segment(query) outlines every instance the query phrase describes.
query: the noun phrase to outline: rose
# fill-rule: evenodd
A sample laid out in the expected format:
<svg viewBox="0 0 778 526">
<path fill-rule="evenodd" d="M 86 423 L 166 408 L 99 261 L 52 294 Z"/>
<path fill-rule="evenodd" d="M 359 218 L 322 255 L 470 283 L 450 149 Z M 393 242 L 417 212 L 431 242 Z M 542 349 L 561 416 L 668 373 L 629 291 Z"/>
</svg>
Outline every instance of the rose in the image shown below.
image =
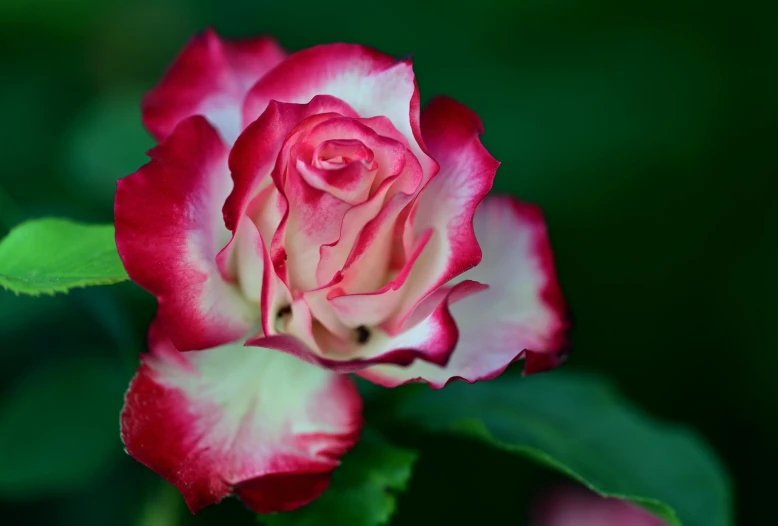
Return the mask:
<svg viewBox="0 0 778 526">
<path fill-rule="evenodd" d="M 526 373 L 554 366 L 563 341 L 562 303 L 542 216 L 537 208 L 506 198 L 485 198 L 499 165 L 480 144 L 481 122 L 475 114 L 452 99 L 436 98 L 420 113 L 419 95 L 410 61 L 394 59 L 364 46 L 338 44 L 315 47 L 288 56 L 269 38 L 229 43 L 209 31 L 191 42 L 143 102 L 143 121 L 160 144 L 149 152 L 152 161 L 119 183 L 115 206 L 117 247 L 130 277 L 158 298 L 158 311 L 149 333 L 150 349 L 128 391 L 122 416 L 122 438 L 129 453 L 178 487 L 193 512 L 234 492 L 256 512 L 292 510 L 316 498 L 326 487 L 340 456 L 356 442 L 361 426 L 361 400 L 347 373 L 354 372 L 386 387 L 422 380 L 439 389 L 455 377 L 471 382 L 496 377 L 513 361 L 524 356 Z"/>
<path fill-rule="evenodd" d="M 664 526 L 664 522 L 637 506 L 618 499 L 601 497 L 594 493 L 577 487 L 563 487 L 554 490 L 541 499 L 533 512 L 532 526 Z"/>
</svg>

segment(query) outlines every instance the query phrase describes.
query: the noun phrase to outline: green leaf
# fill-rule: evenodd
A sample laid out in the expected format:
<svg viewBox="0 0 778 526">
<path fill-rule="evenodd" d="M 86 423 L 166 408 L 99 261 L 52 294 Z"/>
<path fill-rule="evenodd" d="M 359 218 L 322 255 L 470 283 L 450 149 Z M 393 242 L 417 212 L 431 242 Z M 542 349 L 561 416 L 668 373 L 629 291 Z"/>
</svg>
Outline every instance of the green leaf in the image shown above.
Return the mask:
<svg viewBox="0 0 778 526">
<path fill-rule="evenodd" d="M 28 498 L 79 490 L 103 473 L 113 459 L 120 458 L 121 448 L 118 417 L 127 380 L 116 367 L 109 367 L 101 361 L 83 359 L 67 363 L 55 364 L 31 372 L 17 381 L 4 396 L 0 410 L 0 498 Z"/>
<path fill-rule="evenodd" d="M 417 456 L 415 452 L 392 445 L 373 433 L 366 432 L 356 447 L 343 458 L 343 463 L 334 473 L 330 487 L 322 496 L 311 504 L 292 512 L 271 515 L 259 516 L 259 520 L 269 526 L 304 526 L 327 525 L 376 526 L 388 524 L 396 508 L 396 493 L 404 490 L 411 476 L 412 468 Z"/>
<path fill-rule="evenodd" d="M 601 495 L 631 500 L 650 510 L 674 526 L 728 526 L 732 524 L 731 496 L 726 474 L 709 448 L 692 432 L 687 429 L 657 422 L 620 398 L 609 385 L 594 377 L 557 372 L 520 379 L 505 377 L 489 382 L 473 384 L 455 383 L 438 392 L 421 386 L 408 386 L 392 397 L 385 397 L 375 411 L 376 416 L 390 426 L 413 425 L 424 430 L 471 437 L 508 452 L 521 454 L 570 476 Z"/>
<path fill-rule="evenodd" d="M 62 219 L 44 218 L 23 223 L 12 230 L 0 243 L 0 286 L 14 292 L 35 295 L 67 291 L 72 288 L 116 283 L 128 279 L 116 249 L 114 238 L 114 227 L 110 225 L 86 225 Z"/>
</svg>

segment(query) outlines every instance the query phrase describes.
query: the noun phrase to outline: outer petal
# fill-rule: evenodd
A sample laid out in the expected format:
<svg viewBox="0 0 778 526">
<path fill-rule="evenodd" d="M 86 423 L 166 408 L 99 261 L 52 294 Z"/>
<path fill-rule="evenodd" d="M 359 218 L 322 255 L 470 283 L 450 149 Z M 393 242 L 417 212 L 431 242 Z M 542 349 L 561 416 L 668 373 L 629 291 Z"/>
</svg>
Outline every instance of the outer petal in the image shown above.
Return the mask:
<svg viewBox="0 0 778 526">
<path fill-rule="evenodd" d="M 265 37 L 236 41 L 224 41 L 210 29 L 191 40 L 177 58 L 160 83 L 145 96 L 142 107 L 144 124 L 156 139 L 161 140 L 169 134 L 179 122 L 187 117 L 198 114 L 204 115 L 218 130 L 228 144 L 233 143 L 242 129 L 241 120 L 241 109 L 245 95 L 256 81 L 285 58 L 285 53 L 273 39 Z"/>
<path fill-rule="evenodd" d="M 123 440 L 129 454 L 168 480 L 180 490 L 193 513 L 235 492 L 255 512 L 266 513 L 295 509 L 318 497 L 327 487 L 330 474 L 339 463 L 339 457 L 355 444 L 361 428 L 361 399 L 351 379 L 310 365 L 284 354 L 264 349 L 245 347 L 239 342 L 197 353 L 180 354 L 155 325 L 149 336 L 151 353 L 145 356 L 127 394 L 121 418 Z"/>
<path fill-rule="evenodd" d="M 566 324 L 564 319 L 565 305 L 557 282 L 550 245 L 542 215 L 538 207 L 521 203 L 509 197 L 494 197 L 483 201 L 475 215 L 475 231 L 484 255 L 480 265 L 461 275 L 458 279 L 473 280 L 489 285 L 489 289 L 469 296 L 451 307 L 451 312 L 459 330 L 459 341 L 448 364 L 444 368 L 416 360 L 410 367 L 376 366 L 361 372 L 363 376 L 379 384 L 390 387 L 414 381 L 426 381 L 436 388 L 441 388 L 452 379 L 459 378 L 472 382 L 495 378 L 513 361 L 523 356 L 527 359 L 525 371 L 530 373 L 557 365 L 561 359 L 557 353 L 564 346 Z"/>
<path fill-rule="evenodd" d="M 232 186 L 227 165 L 227 150 L 216 132 L 203 117 L 196 116 L 184 120 L 163 143 L 149 152 L 151 161 L 137 172 L 119 181 L 115 203 L 116 239 L 119 254 L 131 278 L 159 299 L 158 317 L 175 346 L 182 351 L 214 347 L 234 340 L 247 332 L 258 317 L 258 311 L 247 304 L 236 286 L 225 282 L 217 269 L 215 256 L 230 238 L 230 233 L 222 224 L 221 207 Z"/>
<path fill-rule="evenodd" d="M 425 173 L 431 176 L 437 171 L 437 164 L 425 153 L 419 126 L 419 96 L 410 60 L 399 61 L 374 49 L 359 45 L 345 44 L 330 44 L 309 48 L 293 54 L 254 86 L 246 97 L 243 116 L 245 125 L 252 122 L 260 115 L 272 100 L 296 103 L 306 103 L 316 95 L 331 95 L 345 101 L 362 117 L 386 116 L 408 140 L 413 152 L 422 164 Z"/>
<path fill-rule="evenodd" d="M 633 504 L 614 498 L 604 498 L 581 488 L 562 488 L 545 497 L 533 512 L 532 526 L 663 526 L 664 522 Z"/>
<path fill-rule="evenodd" d="M 451 99 L 441 97 L 431 101 L 422 114 L 422 131 L 429 150 L 440 164 L 440 173 L 429 182 L 416 203 L 416 212 L 407 228 L 412 228 L 417 236 L 428 229 L 435 228 L 435 235 L 415 265 L 401 292 L 403 297 L 395 317 L 388 326 L 390 331 L 399 330 L 418 302 L 428 294 L 463 272 L 477 265 L 481 259 L 481 253 L 473 228 L 473 218 L 476 208 L 491 188 L 499 163 L 488 153 L 479 140 L 483 127 L 477 115 L 463 105 Z"/>
</svg>

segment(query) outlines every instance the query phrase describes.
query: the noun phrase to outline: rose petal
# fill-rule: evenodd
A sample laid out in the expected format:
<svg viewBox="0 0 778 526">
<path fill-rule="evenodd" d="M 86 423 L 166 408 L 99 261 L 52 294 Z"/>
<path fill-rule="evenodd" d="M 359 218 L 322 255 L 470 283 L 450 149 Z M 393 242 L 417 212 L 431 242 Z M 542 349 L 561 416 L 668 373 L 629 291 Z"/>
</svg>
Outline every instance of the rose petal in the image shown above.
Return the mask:
<svg viewBox="0 0 778 526">
<path fill-rule="evenodd" d="M 272 254 L 271 260 L 275 263 L 281 263 L 285 255 L 284 238 L 289 211 L 288 201 L 283 192 L 283 181 L 273 181 L 271 175 L 287 137 L 308 117 L 330 118 L 334 115 L 356 115 L 350 107 L 337 99 L 327 96 L 317 96 L 307 104 L 287 104 L 275 102 L 269 105 L 266 111 L 242 133 L 230 152 L 229 161 L 234 187 L 224 203 L 223 210 L 225 224 L 233 233 L 233 238 L 219 256 L 223 272 L 229 266 L 228 261 L 232 260 L 236 233 L 240 222 L 245 219 L 254 221 L 267 248 Z M 274 236 L 280 238 L 273 247 Z M 271 188 L 275 183 L 282 188 Z"/>
<path fill-rule="evenodd" d="M 285 313 L 291 306 L 293 299 L 291 293 L 288 288 L 283 279 L 279 277 L 278 272 L 273 263 L 270 252 L 267 246 L 261 238 L 262 243 L 263 263 L 263 278 L 261 296 L 261 308 L 262 330 L 259 335 L 272 335 L 277 333 L 277 325 L 286 314 Z M 283 267 L 282 272 L 286 270 Z"/>
<path fill-rule="evenodd" d="M 322 341 L 315 336 L 310 313 L 302 299 L 293 304 L 293 314 L 287 326 L 289 334 L 276 334 L 251 338 L 245 344 L 275 349 L 289 354 L 307 362 L 341 373 L 362 371 L 376 364 L 395 364 L 404 366 L 421 360 L 443 365 L 447 363 L 456 344 L 458 335 L 457 328 L 450 311 L 451 305 L 483 289 L 483 285 L 472 281 L 464 281 L 431 296 L 419 305 L 420 316 L 411 316 L 411 328 L 394 337 L 374 328 L 370 329 L 368 341 L 361 343 L 351 340 L 349 348 L 320 349 Z"/>
<path fill-rule="evenodd" d="M 246 98 L 243 113 L 244 123 L 249 123 L 258 117 L 273 100 L 296 103 L 305 103 L 316 95 L 327 94 L 345 101 L 362 117 L 386 116 L 407 139 L 414 154 L 422 164 L 425 173 L 430 177 L 437 171 L 437 164 L 425 153 L 419 126 L 419 97 L 411 62 L 407 60 L 397 60 L 374 49 L 365 46 L 339 43 L 312 47 L 290 55 L 284 62 L 260 80 L 251 90 Z"/>
<path fill-rule="evenodd" d="M 489 285 L 488 289 L 470 296 L 452 305 L 451 312 L 459 331 L 459 340 L 448 364 L 444 368 L 416 360 L 410 367 L 376 366 L 362 372 L 362 376 L 387 387 L 415 381 L 424 381 L 439 389 L 456 377 L 471 382 L 495 378 L 514 360 L 524 356 L 528 359 L 526 372 L 531 373 L 540 368 L 559 364 L 558 352 L 565 344 L 565 307 L 554 269 L 553 258 L 542 214 L 537 207 L 519 202 L 510 197 L 493 197 L 487 199 L 478 207 L 475 218 L 475 231 L 483 253 L 483 259 L 480 265 L 461 275 L 457 280 L 472 280 Z"/>
<path fill-rule="evenodd" d="M 227 144 L 232 144 L 242 130 L 241 114 L 244 97 L 255 82 L 285 58 L 285 52 L 272 38 L 264 37 L 234 41 L 223 40 L 210 29 L 192 39 L 175 60 L 160 83 L 145 96 L 142 104 L 144 124 L 157 140 L 162 140 L 173 130 L 178 122 L 190 116 L 198 114 L 204 115 L 219 132 Z"/>
<path fill-rule="evenodd" d="M 236 235 L 237 244 L 235 252 L 235 274 L 244 297 L 254 305 L 259 305 L 261 301 L 261 295 L 264 272 L 264 248 L 260 233 L 253 221 L 242 221 Z"/>
<path fill-rule="evenodd" d="M 664 526 L 664 522 L 634 504 L 615 498 L 605 498 L 580 488 L 560 488 L 547 495 L 533 511 L 532 526 Z"/>
<path fill-rule="evenodd" d="M 334 309 L 343 324 L 353 328 L 363 325 L 370 326 L 382 325 L 396 311 L 405 290 L 405 285 L 420 257 L 431 241 L 434 232 L 430 229 L 419 237 L 414 250 L 397 276 L 384 286 L 375 292 L 368 293 L 348 294 L 340 287 L 334 288 L 327 297 L 330 302 L 330 308 Z M 378 266 L 382 263 L 387 264 L 390 258 L 389 245 L 379 242 L 390 237 L 393 224 L 386 222 L 372 221 L 360 236 L 360 240 L 368 240 L 375 239 L 377 247 L 371 247 L 367 254 L 373 257 L 364 257 L 364 263 L 358 260 L 350 265 L 348 271 L 356 267 L 356 271 L 369 272 L 373 266 Z M 381 210 L 381 215 L 398 214 L 390 206 Z M 403 331 L 398 331 L 390 334 L 398 334 Z M 385 248 L 383 253 L 378 249 Z"/>
<path fill-rule="evenodd" d="M 332 280 L 334 276 L 342 271 L 358 237 L 368 223 L 372 221 L 381 212 L 388 192 L 395 180 L 389 178 L 379 188 L 374 195 L 364 202 L 349 209 L 345 214 L 341 223 L 338 238 L 335 242 L 323 245 L 319 248 L 319 262 L 316 272 L 318 285 L 323 286 Z"/>
<path fill-rule="evenodd" d="M 193 513 L 235 492 L 255 512 L 264 513 L 292 510 L 312 501 L 326 489 L 331 472 L 339 465 L 339 457 L 356 443 L 361 427 L 361 399 L 351 379 L 310 365 L 279 352 L 244 346 L 239 342 L 195 353 L 180 354 L 155 324 L 149 334 L 151 353 L 145 356 L 127 394 L 121 418 L 122 438 L 129 454 L 168 480 L 180 490 Z"/>
<path fill-rule="evenodd" d="M 326 192 L 317 189 L 308 185 L 298 168 L 305 170 L 305 166 L 288 166 L 287 178 L 284 192 L 290 204 L 284 228 L 283 246 L 287 255 L 288 282 L 293 294 L 317 288 L 316 269 L 319 263 L 320 246 L 337 241 L 345 213 L 351 208 L 350 204 Z"/>
<path fill-rule="evenodd" d="M 157 297 L 159 304 L 158 317 L 176 347 L 183 351 L 214 347 L 234 340 L 244 334 L 258 320 L 259 310 L 246 303 L 238 287 L 223 280 L 216 265 L 215 256 L 229 239 L 230 232 L 223 226 L 220 209 L 232 186 L 227 167 L 227 148 L 205 118 L 198 116 L 183 120 L 167 139 L 148 153 L 152 160 L 135 173 L 119 181 L 115 203 L 116 240 L 119 254 L 131 279 Z"/>
<path fill-rule="evenodd" d="M 348 273 L 347 285 L 350 293 L 373 291 L 386 283 L 388 270 L 392 267 L 392 243 L 398 217 L 420 188 L 424 179 L 422 168 L 418 161 L 402 142 L 389 136 L 398 134 L 385 118 L 360 119 L 360 123 L 367 126 L 374 126 L 386 135 L 376 135 L 362 138 L 375 151 L 379 172 L 373 182 L 372 194 L 368 200 L 348 210 L 343 219 L 338 240 L 320 247 L 320 259 L 317 271 L 317 282 L 322 285 L 329 281 L 335 273 L 344 270 Z M 365 264 L 368 258 L 379 261 L 378 266 Z"/>
<path fill-rule="evenodd" d="M 323 147 L 333 153 L 345 150 L 347 144 L 357 153 L 362 151 L 369 155 L 369 162 L 362 163 L 367 173 L 358 179 L 352 180 L 339 177 L 335 179 L 330 172 L 328 179 L 315 184 L 310 183 L 353 205 L 357 205 L 367 199 L 371 192 L 376 190 L 386 178 L 399 174 L 405 165 L 408 150 L 404 143 L 393 138 L 380 135 L 370 127 L 370 124 L 383 124 L 382 120 L 370 119 L 333 118 L 319 123 L 305 135 L 304 141 L 320 153 Z M 322 171 L 322 176 L 327 173 Z"/>
<path fill-rule="evenodd" d="M 229 163 L 234 183 L 234 189 L 224 205 L 224 216 L 227 227 L 234 231 L 238 222 L 245 214 L 248 206 L 261 190 L 271 183 L 271 173 L 276 164 L 278 156 L 287 137 L 302 121 L 310 116 L 329 113 L 355 117 L 355 111 L 342 101 L 330 96 L 316 96 L 308 104 L 287 104 L 274 102 L 270 104 L 265 112 L 242 133 L 230 152 Z M 264 240 L 269 244 L 271 240 Z"/>
<path fill-rule="evenodd" d="M 373 179 L 377 169 L 373 152 L 359 141 L 352 139 L 327 140 L 318 146 L 314 152 L 314 165 L 306 164 L 302 159 L 298 159 L 298 171 L 303 177 L 306 183 L 313 188 L 328 193 L 352 206 L 363 202 L 368 198 Z"/>
<path fill-rule="evenodd" d="M 388 330 L 393 332 L 400 329 L 416 304 L 428 294 L 463 272 L 477 265 L 482 257 L 472 224 L 476 208 L 491 188 L 499 163 L 488 153 L 479 140 L 483 127 L 477 115 L 463 105 L 449 98 L 439 97 L 430 102 L 422 114 L 422 129 L 428 149 L 440 164 L 440 172 L 427 184 L 415 204 L 415 213 L 410 217 L 406 228 L 412 227 L 417 236 L 433 227 L 437 232 L 417 262 L 402 290 L 403 297 L 394 318 L 390 321 Z"/>
<path fill-rule="evenodd" d="M 256 295 L 260 293 L 262 287 L 256 288 L 253 284 L 245 285 L 256 279 L 262 280 L 263 271 L 263 260 L 264 256 L 260 248 L 262 238 L 271 239 L 286 212 L 286 201 L 272 184 L 263 188 L 260 192 L 249 204 L 246 211 L 247 221 L 238 221 L 236 231 L 230 241 L 217 256 L 217 264 L 224 279 L 230 282 L 239 284 L 246 298 L 255 303 Z M 249 288 L 254 292 L 248 292 Z"/>
<path fill-rule="evenodd" d="M 312 157 L 320 145 L 333 140 L 354 140 L 368 148 L 378 169 L 378 173 L 355 162 L 361 173 L 357 186 L 363 186 L 363 202 L 372 186 L 376 186 L 376 193 L 380 193 L 382 182 L 391 180 L 395 183 L 386 188 L 386 199 L 401 191 L 408 192 L 406 203 L 420 184 L 421 170 L 418 162 L 400 142 L 390 138 L 380 136 L 358 119 L 338 117 L 322 119 L 316 116 L 303 121 L 299 127 L 301 134 L 291 134 L 287 142 L 298 141 L 290 149 L 290 158 L 284 182 L 284 193 L 291 204 L 285 228 L 284 246 L 288 259 L 289 283 L 293 293 L 315 289 L 321 284 L 324 271 L 319 272 L 319 267 L 325 268 L 332 265 L 321 265 L 320 256 L 327 248 L 343 244 L 342 234 L 355 231 L 346 221 L 346 215 L 355 203 L 355 194 L 361 193 L 357 187 L 348 192 L 332 191 L 312 183 L 316 178 L 311 165 Z M 360 279 L 381 286 L 386 280 L 389 258 L 387 254 L 382 260 L 373 258 L 374 265 L 365 265 L 349 274 L 348 282 Z M 379 246 L 389 249 L 388 243 L 373 242 L 370 247 L 381 253 Z M 347 181 L 341 179 L 336 182 L 342 187 Z M 394 224 L 389 224 L 390 234 Z M 375 290 L 368 285 L 367 290 Z"/>
</svg>

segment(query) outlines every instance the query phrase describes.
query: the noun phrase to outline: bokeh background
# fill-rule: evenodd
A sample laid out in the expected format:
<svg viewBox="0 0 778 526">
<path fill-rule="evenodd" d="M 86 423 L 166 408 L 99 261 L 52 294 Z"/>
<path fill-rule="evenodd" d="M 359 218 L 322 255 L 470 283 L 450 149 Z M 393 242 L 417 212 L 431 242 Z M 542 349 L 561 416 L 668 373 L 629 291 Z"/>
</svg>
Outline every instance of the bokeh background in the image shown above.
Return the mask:
<svg viewBox="0 0 778 526">
<path fill-rule="evenodd" d="M 774 514 L 778 400 L 778 81 L 778 19 L 766 3 L 642 2 L 563 0 L 395 0 L 391 2 L 215 0 L 0 0 L 0 236 L 23 219 L 54 214 L 86 221 L 110 221 L 116 179 L 140 167 L 152 142 L 140 125 L 139 100 L 192 34 L 210 25 L 226 36 L 274 34 L 289 51 L 333 40 L 364 43 L 401 57 L 412 51 L 423 100 L 445 92 L 477 110 L 485 123 L 484 143 L 502 163 L 495 189 L 541 204 L 546 213 L 562 283 L 575 319 L 569 369 L 597 371 L 610 377 L 628 397 L 658 417 L 695 426 L 719 452 L 735 484 L 739 524 L 766 524 Z M 2 524 L 174 526 L 178 524 L 255 524 L 255 519 L 234 501 L 191 518 L 161 480 L 124 454 L 118 436 L 118 411 L 154 308 L 152 299 L 130 283 L 51 297 L 27 298 L 0 291 L 0 515 Z M 427 443 L 409 492 L 401 498 L 396 525 L 486 520 L 523 525 L 531 498 L 556 478 L 525 461 L 504 457 L 464 442 L 436 443 Z"/>
</svg>

